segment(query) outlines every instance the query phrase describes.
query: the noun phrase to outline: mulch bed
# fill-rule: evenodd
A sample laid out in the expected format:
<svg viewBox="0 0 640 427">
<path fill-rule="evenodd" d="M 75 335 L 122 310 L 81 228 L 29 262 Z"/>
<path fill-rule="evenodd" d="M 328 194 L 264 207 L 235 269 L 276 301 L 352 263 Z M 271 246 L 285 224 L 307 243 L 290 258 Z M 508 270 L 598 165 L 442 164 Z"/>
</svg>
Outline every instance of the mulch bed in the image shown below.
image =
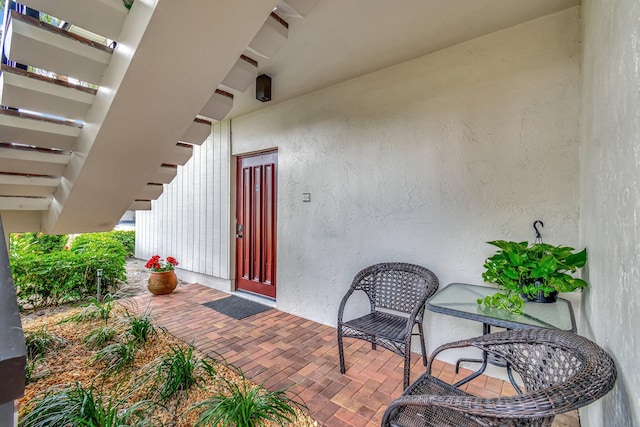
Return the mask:
<svg viewBox="0 0 640 427">
<path fill-rule="evenodd" d="M 119 374 L 103 375 L 107 367 L 103 362 L 95 362 L 91 360 L 98 351 L 87 348 L 82 340 L 90 331 L 104 324 L 104 321 L 60 322 L 79 313 L 82 308 L 73 308 L 64 312 L 23 319 L 24 332 L 44 330 L 69 342 L 62 347 L 49 350 L 42 361 L 36 365 L 34 381 L 26 386 L 25 395 L 20 401 L 20 411 L 22 416 L 29 407 L 29 402 L 49 389 L 79 382 L 86 388 L 92 384 L 105 394 L 117 392 L 119 396 L 125 395 L 142 378 L 142 374 L 149 365 L 157 361 L 158 357 L 170 352 L 177 346 L 187 348 L 186 344 L 159 328 L 157 335 L 153 335 L 136 353 L 134 365 Z M 191 387 L 188 393 L 172 400 L 163 408 L 156 409 L 154 415 L 166 426 L 184 427 L 192 426 L 199 415 L 197 411 L 189 411 L 192 405 L 222 391 L 222 381 L 210 380 L 202 387 Z M 217 374 L 237 383 L 243 380 L 238 373 L 224 364 L 213 360 L 195 350 L 194 354 L 216 365 Z M 298 410 L 298 419 L 293 423 L 286 425 L 300 427 L 317 426 L 317 422 Z M 124 326 L 118 326 L 125 312 L 123 306 L 116 306 L 109 320 L 109 325 L 119 327 L 124 331 Z M 132 402 L 143 399 L 149 388 L 139 387 L 131 396 Z M 293 395 L 294 400 L 302 401 Z"/>
</svg>

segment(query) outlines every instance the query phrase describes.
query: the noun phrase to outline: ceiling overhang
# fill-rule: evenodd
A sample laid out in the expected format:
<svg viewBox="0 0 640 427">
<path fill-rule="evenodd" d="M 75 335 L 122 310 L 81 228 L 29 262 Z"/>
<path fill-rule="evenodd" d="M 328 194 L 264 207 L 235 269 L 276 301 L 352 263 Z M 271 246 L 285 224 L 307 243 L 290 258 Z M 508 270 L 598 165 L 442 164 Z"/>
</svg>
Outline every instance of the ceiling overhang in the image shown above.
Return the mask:
<svg viewBox="0 0 640 427">
<path fill-rule="evenodd" d="M 194 144 L 201 144 L 211 133 L 211 122 L 240 116 L 367 73 L 579 4 L 579 0 L 479 0 L 462 4 L 444 0 L 411 0 L 400 3 L 378 0 L 191 0 L 177 7 L 171 0 L 137 0 L 128 12 L 120 0 L 22 0 L 24 4 L 65 20 L 57 29 L 26 17 L 12 17 L 7 28 L 8 46 L 13 60 L 58 73 L 52 77 L 4 66 L 0 81 L 0 104 L 11 108 L 0 112 L 0 211 L 15 224 L 4 226 L 9 231 L 29 231 L 34 229 L 51 233 L 69 233 L 110 230 L 127 209 L 151 209 L 151 201 L 161 195 L 164 182 L 169 183 L 191 156 Z M 255 80 L 260 73 L 272 77 L 273 94 L 268 103 L 255 100 Z M 46 114 L 40 117 L 24 109 Z"/>
</svg>

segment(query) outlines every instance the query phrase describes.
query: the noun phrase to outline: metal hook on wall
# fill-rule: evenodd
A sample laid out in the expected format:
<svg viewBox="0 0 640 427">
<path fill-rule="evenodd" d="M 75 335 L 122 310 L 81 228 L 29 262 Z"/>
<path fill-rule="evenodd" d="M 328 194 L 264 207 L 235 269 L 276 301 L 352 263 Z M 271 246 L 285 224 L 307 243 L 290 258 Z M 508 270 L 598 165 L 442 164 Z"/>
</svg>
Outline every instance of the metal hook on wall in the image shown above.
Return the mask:
<svg viewBox="0 0 640 427">
<path fill-rule="evenodd" d="M 536 233 L 535 242 L 538 243 L 542 243 L 542 236 L 540 232 L 537 227 L 538 223 L 540 226 L 540 227 L 544 227 L 543 221 L 537 220 L 533 222 L 533 227 Z"/>
</svg>

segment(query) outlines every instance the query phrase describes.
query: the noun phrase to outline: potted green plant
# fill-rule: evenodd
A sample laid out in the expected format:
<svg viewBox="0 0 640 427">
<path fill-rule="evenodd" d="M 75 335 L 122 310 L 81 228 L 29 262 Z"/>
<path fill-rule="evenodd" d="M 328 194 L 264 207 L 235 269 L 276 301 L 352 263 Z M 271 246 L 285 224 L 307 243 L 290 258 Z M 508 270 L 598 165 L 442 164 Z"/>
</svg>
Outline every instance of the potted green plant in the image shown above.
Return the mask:
<svg viewBox="0 0 640 427">
<path fill-rule="evenodd" d="M 566 246 L 557 246 L 541 243 L 516 242 L 500 240 L 487 242 L 499 248 L 494 255 L 486 259 L 484 266 L 485 270 L 481 277 L 487 282 L 494 284 L 500 288 L 502 292 L 478 300 L 479 304 L 501 308 L 517 313 L 522 311 L 525 302 L 520 296 L 536 302 L 554 302 L 558 292 L 570 292 L 586 287 L 588 282 L 570 275 L 585 265 L 587 257 L 586 248 L 579 252 L 574 252 L 574 248 Z"/>
</svg>

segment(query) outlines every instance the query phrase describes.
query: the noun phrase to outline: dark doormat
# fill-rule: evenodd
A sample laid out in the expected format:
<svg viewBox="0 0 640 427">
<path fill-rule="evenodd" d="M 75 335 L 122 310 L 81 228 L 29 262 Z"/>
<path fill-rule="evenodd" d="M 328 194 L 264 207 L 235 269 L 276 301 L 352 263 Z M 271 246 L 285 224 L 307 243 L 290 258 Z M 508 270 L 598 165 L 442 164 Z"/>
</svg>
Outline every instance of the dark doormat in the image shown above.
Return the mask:
<svg viewBox="0 0 640 427">
<path fill-rule="evenodd" d="M 230 296 L 225 298 L 212 301 L 202 304 L 205 306 L 235 319 L 242 319 L 271 309 L 271 307 L 249 300 L 235 296 Z"/>
</svg>

